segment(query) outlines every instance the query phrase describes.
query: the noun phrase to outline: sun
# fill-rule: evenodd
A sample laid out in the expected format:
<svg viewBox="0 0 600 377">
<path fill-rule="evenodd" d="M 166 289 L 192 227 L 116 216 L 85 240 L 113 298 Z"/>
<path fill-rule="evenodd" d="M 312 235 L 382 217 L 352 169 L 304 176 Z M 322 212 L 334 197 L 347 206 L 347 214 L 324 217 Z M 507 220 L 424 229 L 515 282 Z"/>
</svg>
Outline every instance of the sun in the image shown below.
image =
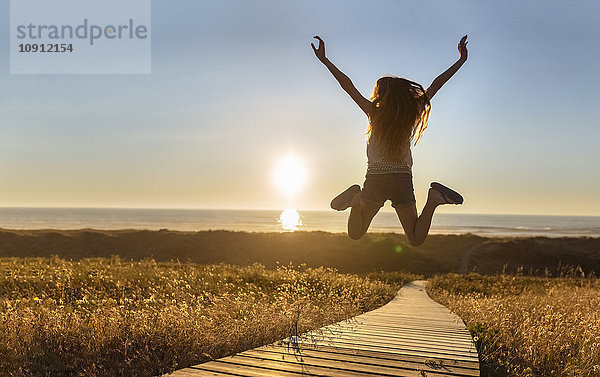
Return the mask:
<svg viewBox="0 0 600 377">
<path fill-rule="evenodd" d="M 274 179 L 277 186 L 284 194 L 291 196 L 296 195 L 305 183 L 306 179 L 306 170 L 301 160 L 295 156 L 289 155 L 280 160 L 277 165 L 274 172 Z"/>
</svg>

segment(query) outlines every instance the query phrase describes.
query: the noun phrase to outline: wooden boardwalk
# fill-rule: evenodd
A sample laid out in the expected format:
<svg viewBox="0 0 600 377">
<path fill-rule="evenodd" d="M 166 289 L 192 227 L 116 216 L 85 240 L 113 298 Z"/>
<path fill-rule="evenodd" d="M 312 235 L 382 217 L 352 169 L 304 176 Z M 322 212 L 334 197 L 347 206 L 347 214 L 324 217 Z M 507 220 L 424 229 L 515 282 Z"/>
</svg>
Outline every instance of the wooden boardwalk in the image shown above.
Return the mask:
<svg viewBox="0 0 600 377">
<path fill-rule="evenodd" d="M 353 318 L 292 339 L 286 339 L 273 344 L 250 350 L 231 356 L 176 371 L 170 376 L 253 376 L 257 377 L 328 376 L 413 376 L 421 377 L 480 376 L 478 354 L 470 336 L 461 319 L 453 314 L 445 307 L 431 300 L 426 293 L 424 280 L 406 284 L 391 302 L 380 308 Z"/>
</svg>

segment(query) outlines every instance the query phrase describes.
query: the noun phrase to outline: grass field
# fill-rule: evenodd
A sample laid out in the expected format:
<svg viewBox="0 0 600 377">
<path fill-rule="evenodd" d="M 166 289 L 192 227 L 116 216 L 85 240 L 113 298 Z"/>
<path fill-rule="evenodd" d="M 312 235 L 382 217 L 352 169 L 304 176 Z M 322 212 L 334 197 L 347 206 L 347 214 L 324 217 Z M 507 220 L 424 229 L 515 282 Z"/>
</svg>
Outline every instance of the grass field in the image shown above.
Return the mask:
<svg viewBox="0 0 600 377">
<path fill-rule="evenodd" d="M 476 341 L 482 362 L 482 376 L 561 376 L 584 377 L 600 376 L 600 279 L 582 277 L 579 270 L 579 277 L 563 278 L 550 278 L 502 275 L 494 276 L 485 276 L 474 274 L 463 276 L 451 274 L 431 278 L 428 293 L 436 300 L 447 306 L 465 321 Z"/>
<path fill-rule="evenodd" d="M 599 283 L 595 278 L 525 277 L 518 274 L 557 276 L 576 265 L 586 277 L 600 274 L 600 238 L 484 238 L 471 235 L 432 235 L 420 249 L 408 246 L 402 234 L 368 234 L 358 242 L 344 235 L 321 232 L 298 232 L 290 234 L 233 232 L 221 231 L 193 232 L 123 230 L 117 231 L 81 230 L 0 230 L 0 375 L 153 375 L 264 344 L 349 317 L 384 304 L 411 275 L 392 272 L 400 269 L 427 276 L 457 271 L 467 249 L 471 251 L 469 269 L 487 275 L 446 275 L 434 278 L 430 294 L 464 318 L 477 337 L 487 375 L 548 376 L 600 376 Z M 278 267 L 278 262 L 285 266 L 307 264 L 300 268 Z"/>
<path fill-rule="evenodd" d="M 0 258 L 0 375 L 13 376 L 29 375 L 143 376 L 155 375 L 272 342 L 279 339 L 348 318 L 383 305 L 392 298 L 404 281 L 416 277 L 407 274 L 393 273 L 362 275 L 345 275 L 326 268 L 284 267 L 269 271 L 259 264 L 243 267 L 227 265 L 205 265 L 148 260 L 125 262 L 116 257 L 87 259 L 73 262 L 51 256 L 51 258 Z"/>
</svg>

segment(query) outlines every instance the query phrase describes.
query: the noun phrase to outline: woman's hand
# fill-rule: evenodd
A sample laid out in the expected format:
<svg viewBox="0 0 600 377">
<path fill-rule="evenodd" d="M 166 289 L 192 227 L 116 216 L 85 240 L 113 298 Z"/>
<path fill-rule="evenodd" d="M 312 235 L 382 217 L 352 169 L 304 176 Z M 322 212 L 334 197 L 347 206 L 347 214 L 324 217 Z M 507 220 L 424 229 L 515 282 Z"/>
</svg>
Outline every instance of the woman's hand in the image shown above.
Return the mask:
<svg viewBox="0 0 600 377">
<path fill-rule="evenodd" d="M 313 38 L 317 39 L 319 42 L 318 48 L 317 49 L 313 43 L 311 43 L 311 45 L 316 56 L 322 63 L 326 60 L 325 51 L 325 45 L 324 41 L 318 36 L 316 34 Z"/>
<path fill-rule="evenodd" d="M 466 35 L 462 37 L 458 45 L 458 49 L 460 54 L 460 59 L 464 61 L 466 61 L 468 56 L 467 43 L 468 45 L 467 39 L 467 35 Z"/>
</svg>

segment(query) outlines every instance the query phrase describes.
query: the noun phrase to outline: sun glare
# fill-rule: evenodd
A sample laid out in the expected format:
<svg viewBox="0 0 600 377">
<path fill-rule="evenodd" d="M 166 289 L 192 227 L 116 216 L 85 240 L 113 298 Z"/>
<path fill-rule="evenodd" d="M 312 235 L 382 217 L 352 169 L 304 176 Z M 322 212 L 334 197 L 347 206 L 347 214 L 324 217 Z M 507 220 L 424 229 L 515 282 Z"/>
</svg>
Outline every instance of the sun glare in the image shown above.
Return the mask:
<svg viewBox="0 0 600 377">
<path fill-rule="evenodd" d="M 282 229 L 292 232 L 299 229 L 302 224 L 302 221 L 300 215 L 296 209 L 285 209 L 280 215 L 278 222 L 281 224 Z"/>
<path fill-rule="evenodd" d="M 275 170 L 274 176 L 275 182 L 279 189 L 286 195 L 291 196 L 295 195 L 303 186 L 306 180 L 306 171 L 301 161 L 296 156 L 289 155 L 280 160 Z"/>
</svg>

